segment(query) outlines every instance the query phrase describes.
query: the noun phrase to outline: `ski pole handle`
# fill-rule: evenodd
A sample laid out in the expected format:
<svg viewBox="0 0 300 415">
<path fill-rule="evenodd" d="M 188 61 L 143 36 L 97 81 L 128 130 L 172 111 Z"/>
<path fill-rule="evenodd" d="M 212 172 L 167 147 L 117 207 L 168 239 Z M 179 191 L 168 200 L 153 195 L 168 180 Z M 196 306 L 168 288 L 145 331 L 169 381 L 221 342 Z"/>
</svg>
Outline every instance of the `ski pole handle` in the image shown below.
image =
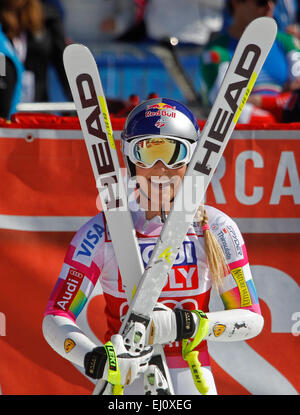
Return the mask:
<svg viewBox="0 0 300 415">
<path fill-rule="evenodd" d="M 203 374 L 200 363 L 198 357 L 199 352 L 196 350 L 194 350 L 201 342 L 207 334 L 209 329 L 209 321 L 206 316 L 204 312 L 200 310 L 191 310 L 199 317 L 198 328 L 194 338 L 191 341 L 187 339 L 182 339 L 182 357 L 189 365 L 193 378 L 196 387 L 199 392 L 204 395 L 208 393 L 209 388 Z"/>
<path fill-rule="evenodd" d="M 197 389 L 201 394 L 206 395 L 208 392 L 209 388 L 206 381 L 202 371 L 200 361 L 199 363 L 198 356 L 199 352 L 197 351 L 191 351 L 185 355 L 184 359 L 189 365 L 193 378 L 195 385 Z"/>
</svg>

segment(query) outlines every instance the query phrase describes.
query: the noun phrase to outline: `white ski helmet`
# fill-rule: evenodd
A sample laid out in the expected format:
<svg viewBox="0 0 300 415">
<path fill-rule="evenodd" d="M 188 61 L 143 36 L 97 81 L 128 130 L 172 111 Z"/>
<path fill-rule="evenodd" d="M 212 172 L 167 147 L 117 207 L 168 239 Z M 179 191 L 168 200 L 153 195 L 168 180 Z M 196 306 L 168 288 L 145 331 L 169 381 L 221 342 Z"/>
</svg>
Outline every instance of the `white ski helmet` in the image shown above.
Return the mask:
<svg viewBox="0 0 300 415">
<path fill-rule="evenodd" d="M 135 165 L 129 158 L 125 151 L 126 143 L 130 143 L 133 140 L 145 137 L 157 137 L 172 138 L 187 142 L 191 144 L 196 143 L 200 137 L 200 129 L 197 120 L 191 111 L 183 104 L 175 100 L 164 98 L 155 98 L 144 101 L 134 108 L 129 114 L 126 120 L 121 136 L 121 146 L 127 166 L 132 177 L 135 177 Z"/>
</svg>

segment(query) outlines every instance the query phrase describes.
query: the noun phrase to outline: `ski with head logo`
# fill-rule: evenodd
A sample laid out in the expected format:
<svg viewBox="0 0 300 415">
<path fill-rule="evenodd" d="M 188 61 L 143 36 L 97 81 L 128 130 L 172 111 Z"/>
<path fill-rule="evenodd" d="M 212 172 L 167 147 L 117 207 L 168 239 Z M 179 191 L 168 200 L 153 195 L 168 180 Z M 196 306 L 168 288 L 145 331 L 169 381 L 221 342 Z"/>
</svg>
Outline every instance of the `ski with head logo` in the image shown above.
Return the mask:
<svg viewBox="0 0 300 415">
<path fill-rule="evenodd" d="M 146 324 L 164 286 L 177 255 L 199 206 L 203 201 L 204 195 L 245 104 L 250 94 L 256 79 L 274 42 L 277 32 L 277 26 L 274 19 L 267 17 L 261 17 L 251 22 L 242 34 L 204 127 L 180 188 L 176 195 L 171 209 L 136 292 L 121 329 L 125 336 L 132 322 L 142 318 Z"/>
<path fill-rule="evenodd" d="M 107 224 L 114 249 L 128 303 L 130 303 L 134 293 L 144 271 L 144 267 L 130 211 L 128 207 L 127 194 L 122 175 L 105 97 L 97 65 L 89 49 L 83 45 L 73 44 L 66 47 L 64 54 L 64 65 L 86 145 Z M 155 345 L 153 356 L 165 381 L 165 394 L 173 394 L 173 389 L 162 346 Z M 99 381 L 94 390 L 93 394 L 111 394 L 117 392 L 107 382 Z"/>
</svg>

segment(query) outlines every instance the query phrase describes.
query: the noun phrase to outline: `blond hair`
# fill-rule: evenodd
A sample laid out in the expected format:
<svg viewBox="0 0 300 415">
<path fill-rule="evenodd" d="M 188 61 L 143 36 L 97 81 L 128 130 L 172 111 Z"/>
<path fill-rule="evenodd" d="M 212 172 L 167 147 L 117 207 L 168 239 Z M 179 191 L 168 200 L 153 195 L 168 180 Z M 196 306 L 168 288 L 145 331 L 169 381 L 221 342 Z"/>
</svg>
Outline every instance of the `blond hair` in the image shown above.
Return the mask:
<svg viewBox="0 0 300 415">
<path fill-rule="evenodd" d="M 222 249 L 218 241 L 215 237 L 210 230 L 208 223 L 208 216 L 205 208 L 201 205 L 198 209 L 196 214 L 195 219 L 198 225 L 202 227 L 204 236 L 205 250 L 207 257 L 208 263 L 213 284 L 216 289 L 219 290 L 223 284 L 224 278 L 230 271 L 227 263 Z"/>
</svg>

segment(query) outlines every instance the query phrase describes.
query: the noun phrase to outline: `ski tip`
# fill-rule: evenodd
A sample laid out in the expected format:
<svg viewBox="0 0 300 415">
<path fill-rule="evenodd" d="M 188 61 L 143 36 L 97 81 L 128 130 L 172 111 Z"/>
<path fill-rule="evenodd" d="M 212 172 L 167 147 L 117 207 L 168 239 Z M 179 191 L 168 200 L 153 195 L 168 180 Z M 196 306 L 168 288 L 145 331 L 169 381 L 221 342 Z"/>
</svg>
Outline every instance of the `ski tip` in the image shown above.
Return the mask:
<svg viewBox="0 0 300 415">
<path fill-rule="evenodd" d="M 63 52 L 63 61 L 66 62 L 66 60 L 73 56 L 77 56 L 83 52 L 84 51 L 89 53 L 89 54 L 91 53 L 88 47 L 82 44 L 76 43 L 74 43 L 66 46 Z"/>
<path fill-rule="evenodd" d="M 255 19 L 251 22 L 249 23 L 248 28 L 253 28 L 253 30 L 257 30 L 261 31 L 261 35 L 264 36 L 268 33 L 273 33 L 276 37 L 277 31 L 278 29 L 277 24 L 274 18 L 265 16 L 263 16 Z"/>
</svg>

